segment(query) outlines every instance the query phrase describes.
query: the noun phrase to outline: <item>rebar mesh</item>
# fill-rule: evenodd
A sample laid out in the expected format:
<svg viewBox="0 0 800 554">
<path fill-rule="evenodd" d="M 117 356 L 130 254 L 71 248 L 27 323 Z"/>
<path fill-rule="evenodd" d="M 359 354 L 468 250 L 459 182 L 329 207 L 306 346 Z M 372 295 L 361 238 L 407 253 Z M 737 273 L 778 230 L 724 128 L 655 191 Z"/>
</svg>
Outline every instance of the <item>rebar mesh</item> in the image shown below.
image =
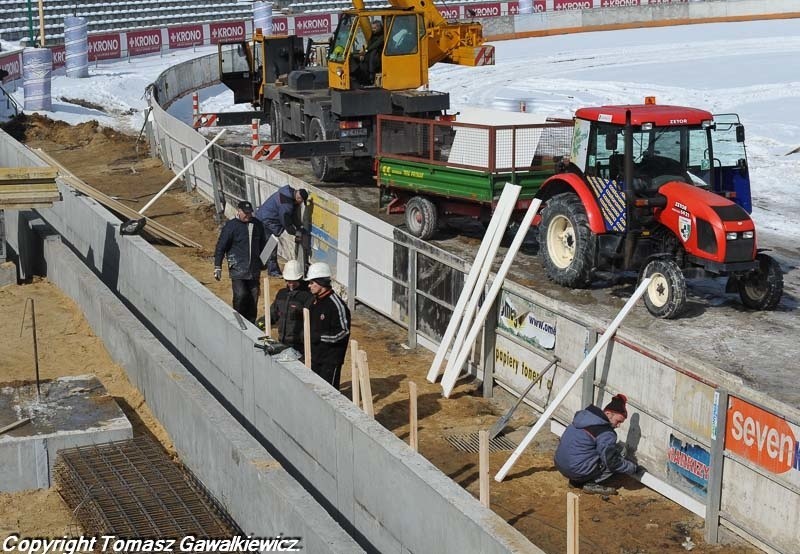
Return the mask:
<svg viewBox="0 0 800 554">
<path fill-rule="evenodd" d="M 129 538 L 152 538 L 194 536 L 204 538 L 226 538 L 241 533 L 236 524 L 217 503 L 199 481 L 187 470 L 171 460 L 159 445 L 146 437 L 138 437 L 133 439 L 61 450 L 58 454 L 54 470 L 58 490 L 87 534 L 98 535 L 112 535 Z"/>
<path fill-rule="evenodd" d="M 460 434 L 450 434 L 444 436 L 445 440 L 458 450 L 470 453 L 479 453 L 479 431 Z M 499 435 L 489 440 L 489 452 L 493 453 L 497 452 L 514 450 L 517 446 L 515 442 L 503 435 Z"/>
</svg>

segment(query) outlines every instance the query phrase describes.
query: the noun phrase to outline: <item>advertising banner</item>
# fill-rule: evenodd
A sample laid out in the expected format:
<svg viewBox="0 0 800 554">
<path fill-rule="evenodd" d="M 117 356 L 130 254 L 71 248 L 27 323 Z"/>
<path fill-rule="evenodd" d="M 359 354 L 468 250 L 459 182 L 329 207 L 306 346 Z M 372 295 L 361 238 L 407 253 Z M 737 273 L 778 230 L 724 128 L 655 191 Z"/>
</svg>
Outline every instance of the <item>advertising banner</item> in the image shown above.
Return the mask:
<svg viewBox="0 0 800 554">
<path fill-rule="evenodd" d="M 640 0 L 601 0 L 601 7 L 616 7 L 639 6 L 640 4 Z"/>
<path fill-rule="evenodd" d="M 169 49 L 184 48 L 203 44 L 203 30 L 202 25 L 184 25 L 186 26 L 168 27 Z"/>
<path fill-rule="evenodd" d="M 670 433 L 670 445 L 667 458 L 669 471 L 675 473 L 688 482 L 694 492 L 704 496 L 707 491 L 710 468 L 710 453 L 700 445 L 685 442 Z"/>
<path fill-rule="evenodd" d="M 288 17 L 273 17 L 272 22 L 272 35 L 288 35 Z"/>
<path fill-rule="evenodd" d="M 550 350 L 555 349 L 556 333 L 556 318 L 555 314 L 506 291 L 502 291 L 499 301 L 500 305 L 498 319 L 498 327 L 519 339 L 535 347 Z"/>
<path fill-rule="evenodd" d="M 119 33 L 112 34 L 88 35 L 88 61 L 92 61 L 110 59 L 117 59 L 121 57 L 121 42 Z"/>
<path fill-rule="evenodd" d="M 465 16 L 469 18 L 478 17 L 482 18 L 487 17 L 499 17 L 501 14 L 501 3 L 470 4 L 464 7 L 465 11 Z"/>
<path fill-rule="evenodd" d="M 126 33 L 126 38 L 129 56 L 134 56 L 151 53 L 160 52 L 162 44 L 161 29 L 149 29 L 140 31 L 130 31 Z"/>
<path fill-rule="evenodd" d="M 572 10 L 576 10 L 593 9 L 593 0 L 554 0 L 553 6 L 555 11 Z"/>
<path fill-rule="evenodd" d="M 328 34 L 332 33 L 330 14 L 319 14 L 315 15 L 295 16 L 295 34 L 302 37 Z"/>
<path fill-rule="evenodd" d="M 53 69 L 57 69 L 64 66 L 66 62 L 65 45 L 58 45 L 50 48 L 52 53 L 53 63 Z"/>
<path fill-rule="evenodd" d="M 446 19 L 453 20 L 461 18 L 460 6 L 440 6 L 436 5 L 437 8 L 442 16 Z"/>
<path fill-rule="evenodd" d="M 21 61 L 21 53 L 15 53 L 13 54 L 0 55 L 0 69 L 1 69 L 8 74 L 1 80 L 4 82 L 9 82 L 21 78 L 22 74 L 21 69 L 22 64 Z"/>
<path fill-rule="evenodd" d="M 546 11 L 546 0 L 534 0 L 532 5 L 533 13 L 542 13 Z M 519 7 L 518 2 L 510 2 L 508 5 L 508 10 L 509 15 L 519 15 Z"/>
<path fill-rule="evenodd" d="M 246 41 L 246 29 L 245 24 L 242 20 L 238 22 L 231 22 L 213 23 L 209 24 L 211 39 L 211 44 L 217 44 L 221 42 L 227 42 Z"/>
</svg>

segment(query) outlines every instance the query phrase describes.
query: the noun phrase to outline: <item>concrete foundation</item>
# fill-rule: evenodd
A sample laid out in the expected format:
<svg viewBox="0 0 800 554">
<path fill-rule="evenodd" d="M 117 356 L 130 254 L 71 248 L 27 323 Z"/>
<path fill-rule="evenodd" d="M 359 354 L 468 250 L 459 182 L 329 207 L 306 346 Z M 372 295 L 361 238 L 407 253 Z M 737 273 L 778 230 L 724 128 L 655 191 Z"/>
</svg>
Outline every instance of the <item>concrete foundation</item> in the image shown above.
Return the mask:
<svg viewBox="0 0 800 554">
<path fill-rule="evenodd" d="M 0 264 L 0 287 L 12 284 L 16 284 L 17 279 L 17 275 L 16 266 L 11 262 L 4 262 Z"/>
<path fill-rule="evenodd" d="M 85 375 L 74 377 L 64 377 L 41 384 L 38 397 L 35 383 L 20 386 L 0 385 L 0 428 L 29 417 L 30 422 L 5 432 L 0 438 L 0 491 L 11 492 L 28 489 L 49 488 L 52 480 L 51 475 L 57 452 L 64 448 L 75 447 L 131 438 L 133 434 L 131 425 L 119 407 L 94 375 Z"/>
</svg>

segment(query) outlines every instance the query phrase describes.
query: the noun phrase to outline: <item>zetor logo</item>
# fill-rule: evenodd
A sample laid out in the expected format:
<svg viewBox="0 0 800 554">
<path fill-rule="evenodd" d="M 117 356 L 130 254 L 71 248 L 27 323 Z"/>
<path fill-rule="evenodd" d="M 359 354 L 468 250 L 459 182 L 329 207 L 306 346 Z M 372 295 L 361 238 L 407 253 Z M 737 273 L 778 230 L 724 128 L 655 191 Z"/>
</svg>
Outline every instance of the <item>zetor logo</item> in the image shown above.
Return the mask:
<svg viewBox="0 0 800 554">
<path fill-rule="evenodd" d="M 728 411 L 728 418 L 725 447 L 773 473 L 779 474 L 792 470 L 800 471 L 800 445 L 792 428 L 784 419 L 735 398 L 731 398 L 731 405 Z"/>
</svg>

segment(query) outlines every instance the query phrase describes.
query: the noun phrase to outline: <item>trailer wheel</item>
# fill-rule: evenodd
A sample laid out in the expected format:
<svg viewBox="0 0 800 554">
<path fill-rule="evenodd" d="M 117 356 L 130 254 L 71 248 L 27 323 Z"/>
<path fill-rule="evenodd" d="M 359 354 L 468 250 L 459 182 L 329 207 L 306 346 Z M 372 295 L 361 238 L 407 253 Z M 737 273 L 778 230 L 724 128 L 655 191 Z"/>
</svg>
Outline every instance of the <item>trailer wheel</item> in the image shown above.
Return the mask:
<svg viewBox="0 0 800 554">
<path fill-rule="evenodd" d="M 543 265 L 548 276 L 551 280 L 561 285 L 573 288 L 580 288 L 588 286 L 592 279 L 596 245 L 596 240 L 589 226 L 585 208 L 575 193 L 561 193 L 549 199 L 542 213 L 542 221 L 539 227 L 539 247 Z"/>
<path fill-rule="evenodd" d="M 678 264 L 674 260 L 663 258 L 650 261 L 645 267 L 640 278 L 651 277 L 652 279 L 645 292 L 644 297 L 646 306 L 649 312 L 656 317 L 667 319 L 674 319 L 682 313 L 686 305 L 686 284 L 684 276 Z"/>
<path fill-rule="evenodd" d="M 783 290 L 783 275 L 779 264 L 767 254 L 760 253 L 755 257 L 759 264 L 759 268 L 741 276 L 738 280 L 738 290 L 743 304 L 750 309 L 761 310 L 772 310 L 776 308 L 781 298 Z"/>
<path fill-rule="evenodd" d="M 430 239 L 434 234 L 437 228 L 437 209 L 433 202 L 426 198 L 418 196 L 415 196 L 408 201 L 405 208 L 405 220 L 408 231 L 413 235 L 421 239 L 426 240 Z"/>
<path fill-rule="evenodd" d="M 338 173 L 338 167 L 329 156 L 312 156 L 310 159 L 314 175 L 321 181 L 329 181 L 334 180 Z M 315 117 L 311 119 L 307 136 L 307 140 L 312 141 L 321 141 L 326 140 L 326 135 L 325 130 L 319 118 Z"/>
<path fill-rule="evenodd" d="M 279 143 L 283 141 L 283 136 L 282 121 L 279 112 L 279 106 L 277 102 L 273 101 L 270 105 L 269 121 L 270 129 L 270 141 L 273 143 Z"/>
</svg>

